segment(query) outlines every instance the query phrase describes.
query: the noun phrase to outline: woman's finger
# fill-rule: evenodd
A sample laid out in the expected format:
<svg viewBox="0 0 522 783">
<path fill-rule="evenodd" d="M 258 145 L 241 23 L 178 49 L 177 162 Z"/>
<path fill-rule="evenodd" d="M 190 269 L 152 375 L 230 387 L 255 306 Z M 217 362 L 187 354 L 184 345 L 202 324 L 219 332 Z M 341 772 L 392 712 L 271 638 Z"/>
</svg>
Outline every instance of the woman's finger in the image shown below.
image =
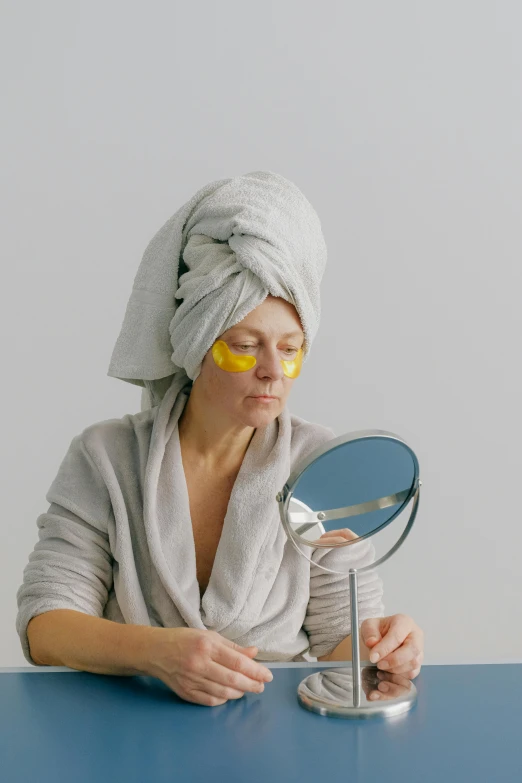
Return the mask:
<svg viewBox="0 0 522 783">
<path fill-rule="evenodd" d="M 208 668 L 208 671 L 216 672 L 216 666 L 221 669 L 219 682 L 223 682 L 222 678 L 226 672 L 230 681 L 236 676 L 237 687 L 243 688 L 243 685 L 248 685 L 248 690 L 252 690 L 253 685 L 269 682 L 274 678 L 269 669 L 239 653 L 224 646 L 221 646 L 213 652 L 211 664 Z M 205 671 L 205 676 L 208 676 L 207 671 Z M 228 680 L 223 684 L 229 684 Z"/>
<path fill-rule="evenodd" d="M 205 692 L 196 689 L 191 691 L 180 691 L 179 693 L 180 697 L 186 701 L 204 706 L 219 706 L 226 703 L 227 699 L 219 699 Z"/>
<path fill-rule="evenodd" d="M 388 660 L 390 654 L 399 648 L 412 631 L 415 624 L 412 618 L 406 615 L 401 614 L 397 614 L 389 617 L 389 628 L 387 632 L 379 642 L 371 649 L 370 660 L 373 663 L 380 661 L 385 658 Z M 400 660 L 392 663 L 390 659 L 390 667 L 395 664 L 404 662 Z"/>
<path fill-rule="evenodd" d="M 209 680 L 222 687 L 230 688 L 244 692 L 262 693 L 264 689 L 264 682 L 258 680 L 215 662 L 216 661 L 210 661 L 201 676 Z"/>
<path fill-rule="evenodd" d="M 418 659 L 422 651 L 416 646 L 412 640 L 408 637 L 406 641 L 397 649 L 386 656 L 385 658 L 381 658 L 377 664 L 377 667 L 382 670 L 392 670 L 398 673 L 398 667 L 402 667 L 406 665 L 411 669 L 418 665 Z"/>
<path fill-rule="evenodd" d="M 210 632 L 215 634 L 219 643 L 224 645 L 243 654 L 253 657 L 258 653 L 258 648 L 255 646 L 243 647 L 221 635 L 216 632 Z"/>
<path fill-rule="evenodd" d="M 199 682 L 199 688 L 212 695 L 218 698 L 233 699 L 237 699 L 242 697 L 246 694 L 244 690 L 224 685 L 211 679 L 204 679 Z M 265 686 L 261 685 L 262 689 Z"/>
<path fill-rule="evenodd" d="M 421 664 L 424 658 L 424 654 L 423 650 L 420 654 L 414 657 L 410 660 L 402 664 L 396 666 L 392 666 L 384 671 L 398 674 L 407 673 L 417 669 L 420 671 Z"/>
<path fill-rule="evenodd" d="M 225 687 L 210 680 L 206 680 L 203 678 L 197 681 L 192 681 L 184 685 L 181 694 L 183 699 L 210 706 L 216 706 L 224 703 L 230 699 L 238 699 L 244 697 L 244 692 L 239 690 Z"/>
<path fill-rule="evenodd" d="M 217 645 L 212 655 L 213 660 L 235 671 L 241 672 L 254 679 L 264 682 L 269 682 L 274 678 L 269 668 L 264 666 L 260 663 L 250 659 L 244 651 L 255 650 L 257 655 L 257 648 L 243 648 L 224 637 L 220 637 L 220 644 Z"/>
</svg>

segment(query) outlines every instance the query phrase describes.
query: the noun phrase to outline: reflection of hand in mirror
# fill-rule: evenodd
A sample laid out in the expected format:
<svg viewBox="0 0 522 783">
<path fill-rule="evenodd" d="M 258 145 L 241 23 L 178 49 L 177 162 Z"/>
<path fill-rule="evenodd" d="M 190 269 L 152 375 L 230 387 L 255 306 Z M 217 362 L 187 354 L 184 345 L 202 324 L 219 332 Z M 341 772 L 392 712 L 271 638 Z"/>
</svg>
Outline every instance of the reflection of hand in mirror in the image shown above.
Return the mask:
<svg viewBox="0 0 522 783">
<path fill-rule="evenodd" d="M 307 679 L 306 688 L 313 696 L 317 696 L 323 699 L 339 701 L 353 704 L 353 672 L 349 669 L 333 669 L 317 672 Z M 361 687 L 368 701 L 383 700 L 381 701 L 392 700 L 398 697 L 403 696 L 411 690 L 411 682 L 406 676 L 381 672 L 372 667 L 363 667 L 361 674 Z"/>
<path fill-rule="evenodd" d="M 410 688 L 410 680 L 406 676 L 387 672 L 377 671 L 370 669 L 364 669 L 361 683 L 364 691 L 368 699 L 373 701 L 378 699 L 382 701 L 393 699 L 405 694 Z"/>
<path fill-rule="evenodd" d="M 321 543 L 323 544 L 328 543 L 335 544 L 358 538 L 357 534 L 346 528 L 344 529 L 334 530 L 326 532 L 318 539 L 309 543 Z"/>
</svg>

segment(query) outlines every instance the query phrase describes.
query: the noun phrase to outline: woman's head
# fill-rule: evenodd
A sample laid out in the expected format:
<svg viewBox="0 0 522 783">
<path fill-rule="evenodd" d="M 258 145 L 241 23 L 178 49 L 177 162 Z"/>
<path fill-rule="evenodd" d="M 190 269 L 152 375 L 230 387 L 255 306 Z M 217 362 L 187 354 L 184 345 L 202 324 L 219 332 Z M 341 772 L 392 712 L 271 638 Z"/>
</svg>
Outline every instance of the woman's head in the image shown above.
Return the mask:
<svg viewBox="0 0 522 783">
<path fill-rule="evenodd" d="M 266 419 L 282 406 L 296 375 L 300 359 L 307 359 L 319 325 L 320 315 L 320 285 L 327 258 L 326 245 L 317 213 L 298 187 L 280 174 L 268 171 L 254 171 L 246 174 L 209 183 L 196 193 L 166 221 L 149 242 L 137 273 L 121 330 L 112 355 L 108 374 L 145 387 L 151 400 L 142 398 L 142 407 L 159 404 L 170 387 L 184 388 L 190 379 L 195 385 L 205 357 L 205 375 L 218 393 L 224 388 L 249 391 L 251 397 L 260 391 L 273 391 L 279 399 L 248 418 Z M 265 342 L 256 344 L 256 365 L 251 358 L 245 373 L 224 374 L 231 366 L 228 343 L 219 344 L 229 361 L 217 367 L 212 365 L 216 352 L 215 342 L 225 335 L 227 341 L 236 319 L 249 323 L 260 318 Z M 286 331 L 280 324 L 282 317 L 300 328 L 304 350 L 293 368 L 267 370 L 271 352 L 265 350 L 265 343 L 274 348 Z M 220 404 L 230 407 L 239 404 L 236 397 L 233 402 L 219 398 Z M 245 401 L 240 406 L 242 417 L 253 401 Z M 277 313 L 277 324 L 267 317 L 269 310 Z"/>
<path fill-rule="evenodd" d="M 233 355 L 255 357 L 255 365 L 245 371 L 231 372 L 221 368 L 216 362 L 211 348 L 205 355 L 199 375 L 194 382 L 193 388 L 212 408 L 243 425 L 256 428 L 265 425 L 277 417 L 283 409 L 294 382 L 285 372 L 281 362 L 294 360 L 303 346 L 305 336 L 295 307 L 284 299 L 268 295 L 261 304 L 251 311 L 237 324 L 224 332 L 219 338 Z M 255 398 L 261 395 L 269 395 L 275 398 L 267 403 Z"/>
</svg>

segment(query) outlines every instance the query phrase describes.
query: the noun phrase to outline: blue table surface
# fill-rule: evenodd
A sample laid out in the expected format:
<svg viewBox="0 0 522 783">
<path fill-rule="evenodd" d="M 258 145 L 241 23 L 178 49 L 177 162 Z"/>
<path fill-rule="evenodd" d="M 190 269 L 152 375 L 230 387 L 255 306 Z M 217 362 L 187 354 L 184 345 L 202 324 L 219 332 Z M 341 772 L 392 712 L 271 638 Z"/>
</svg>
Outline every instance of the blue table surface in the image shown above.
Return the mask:
<svg viewBox="0 0 522 783">
<path fill-rule="evenodd" d="M 274 678 L 262 694 L 250 694 L 217 707 L 205 707 L 180 700 L 162 681 L 148 676 L 122 677 L 73 671 L 0 670 L 0 780 L 4 783 L 82 783 L 102 781 L 137 783 L 220 781 L 231 783 L 264 783 L 326 781 L 445 783 L 522 783 L 522 664 L 424 665 L 415 681 L 419 699 L 411 711 L 393 718 L 347 719 L 320 716 L 303 709 L 297 702 L 296 689 L 301 679 L 321 667 L 311 665 L 272 667 Z"/>
</svg>

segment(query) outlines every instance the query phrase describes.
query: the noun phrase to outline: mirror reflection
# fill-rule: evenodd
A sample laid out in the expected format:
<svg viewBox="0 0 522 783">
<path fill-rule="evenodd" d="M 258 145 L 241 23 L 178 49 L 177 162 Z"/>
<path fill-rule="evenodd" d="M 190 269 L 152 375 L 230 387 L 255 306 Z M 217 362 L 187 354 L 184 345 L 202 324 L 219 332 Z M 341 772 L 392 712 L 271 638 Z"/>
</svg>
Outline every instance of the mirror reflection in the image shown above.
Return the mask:
<svg viewBox="0 0 522 783">
<path fill-rule="evenodd" d="M 413 456 L 405 444 L 390 438 L 374 436 L 366 439 L 357 439 L 343 443 L 313 461 L 301 474 L 297 480 L 288 506 L 288 520 L 295 539 L 308 545 L 319 546 L 349 546 L 349 542 L 372 535 L 386 526 L 402 511 L 411 496 L 416 474 Z"/>
<path fill-rule="evenodd" d="M 314 697 L 314 701 L 318 699 L 342 707 L 349 708 L 353 702 L 353 674 L 350 668 L 323 669 L 311 675 L 299 686 L 299 696 L 303 699 Z M 378 689 L 380 696 L 380 701 L 392 701 L 401 697 L 405 697 L 412 689 L 412 681 L 403 675 L 381 672 L 373 667 L 364 667 L 361 672 L 361 681 L 363 697 L 361 701 L 361 706 L 368 702 L 373 703 L 372 694 Z"/>
</svg>

